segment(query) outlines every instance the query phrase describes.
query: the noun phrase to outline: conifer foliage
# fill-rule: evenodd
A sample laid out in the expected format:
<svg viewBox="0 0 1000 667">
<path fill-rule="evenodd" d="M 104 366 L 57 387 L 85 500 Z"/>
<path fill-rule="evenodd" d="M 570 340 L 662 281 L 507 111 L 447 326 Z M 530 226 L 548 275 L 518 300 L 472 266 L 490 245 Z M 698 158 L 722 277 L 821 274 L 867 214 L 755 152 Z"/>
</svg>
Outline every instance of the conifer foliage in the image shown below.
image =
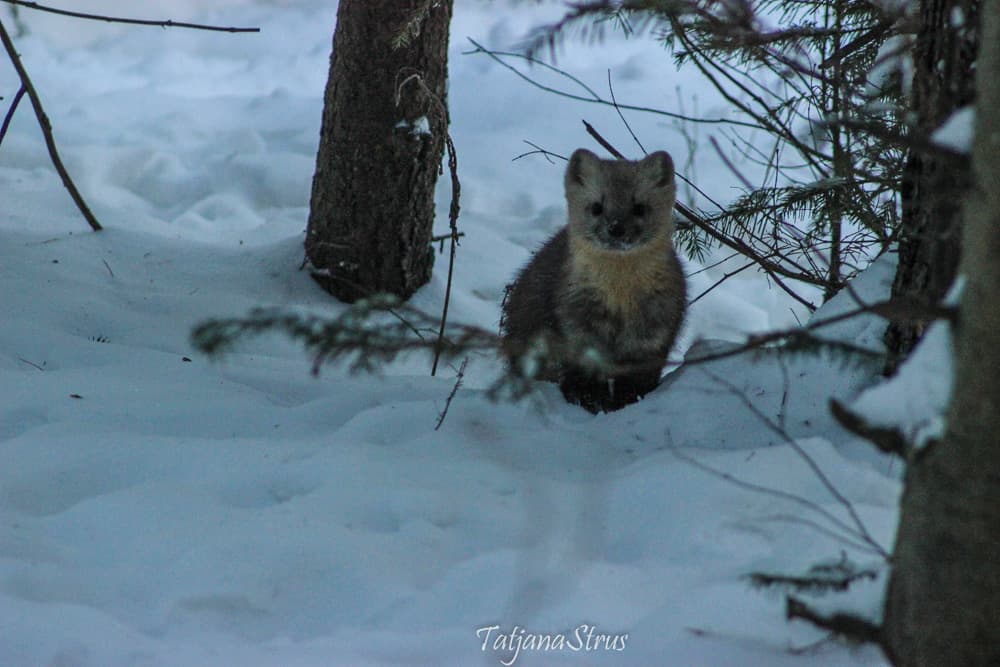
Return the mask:
<svg viewBox="0 0 1000 667">
<path fill-rule="evenodd" d="M 764 178 L 753 184 L 733 166 L 734 178 L 742 184 L 745 192 L 732 203 L 701 213 L 705 222 L 724 236 L 749 243 L 757 257 L 767 260 L 769 273 L 820 288 L 825 301 L 891 244 L 898 225 L 900 177 L 905 151 L 900 57 L 906 50 L 906 40 L 899 35 L 902 14 L 857 0 L 781 0 L 706 2 L 699 0 L 637 0 L 621 2 L 602 1 L 578 4 L 560 21 L 537 31 L 531 42 L 533 51 L 551 47 L 573 30 L 591 33 L 616 25 L 654 34 L 670 49 L 678 62 L 697 68 L 732 105 L 734 124 L 714 143 L 724 160 L 726 148 L 763 167 Z M 680 233 L 699 235 L 706 244 L 718 243 L 718 239 L 705 235 L 703 226 L 693 226 Z M 760 132 L 747 132 L 747 123 Z"/>
</svg>

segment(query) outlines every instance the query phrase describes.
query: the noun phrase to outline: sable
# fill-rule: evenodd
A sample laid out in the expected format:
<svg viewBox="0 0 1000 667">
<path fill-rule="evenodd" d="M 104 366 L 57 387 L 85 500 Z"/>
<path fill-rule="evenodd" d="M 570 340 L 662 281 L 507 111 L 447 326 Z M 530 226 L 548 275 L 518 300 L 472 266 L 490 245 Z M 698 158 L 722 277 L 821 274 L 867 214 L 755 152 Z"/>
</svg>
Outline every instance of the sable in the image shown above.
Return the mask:
<svg viewBox="0 0 1000 667">
<path fill-rule="evenodd" d="M 540 379 L 558 382 L 566 399 L 593 412 L 614 410 L 636 401 L 658 385 L 661 372 L 682 323 L 686 305 L 686 288 L 683 273 L 672 242 L 675 187 L 673 159 L 664 151 L 655 152 L 641 161 L 603 160 L 581 148 L 570 157 L 565 176 L 568 224 L 548 241 L 508 287 L 501 320 L 504 351 L 516 372 Z"/>
</svg>

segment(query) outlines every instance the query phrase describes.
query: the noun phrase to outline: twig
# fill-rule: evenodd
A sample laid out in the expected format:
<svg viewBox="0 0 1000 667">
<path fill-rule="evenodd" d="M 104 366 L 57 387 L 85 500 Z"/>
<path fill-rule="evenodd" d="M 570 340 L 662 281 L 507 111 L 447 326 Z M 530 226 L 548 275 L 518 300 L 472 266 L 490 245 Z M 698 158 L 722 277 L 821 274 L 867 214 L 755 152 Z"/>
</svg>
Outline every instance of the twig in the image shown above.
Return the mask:
<svg viewBox="0 0 1000 667">
<path fill-rule="evenodd" d="M 0 145 L 2 145 L 3 141 L 18 105 L 27 90 L 22 83 L 18 91 L 15 95 L 0 127 Z"/>
<path fill-rule="evenodd" d="M 573 100 L 610 106 L 614 106 L 611 102 L 602 98 L 580 81 L 566 72 L 537 59 L 518 53 L 495 51 L 487 49 L 473 39 L 469 38 L 475 49 L 465 54 L 483 53 L 531 85 L 542 90 Z M 533 65 L 539 66 L 559 74 L 575 82 L 582 87 L 589 93 L 590 97 L 574 94 L 544 85 L 526 75 L 503 60 L 501 56 L 522 59 Z M 656 114 L 696 123 L 715 124 L 726 124 L 746 127 L 754 129 L 760 129 L 759 125 L 743 121 L 720 118 L 700 118 L 690 117 L 660 109 L 630 105 L 619 105 L 624 109 Z"/>
<path fill-rule="evenodd" d="M 110 266 L 107 261 L 102 258 L 102 261 L 108 271 L 111 278 L 114 278 L 115 276 Z"/>
<path fill-rule="evenodd" d="M 809 335 L 814 331 L 865 314 L 871 314 L 892 321 L 920 321 L 942 319 L 953 322 L 957 315 L 957 311 L 954 307 L 930 306 L 897 298 L 868 305 L 825 318 L 811 322 L 804 327 L 798 327 L 749 336 L 744 344 L 722 351 L 685 359 L 684 365 L 705 363 L 735 356 L 771 343 L 775 343 L 792 339 L 798 336 Z M 857 347 L 858 351 L 868 351 Z M 667 362 L 672 363 L 679 365 L 679 362 Z"/>
<path fill-rule="evenodd" d="M 591 124 L 583 119 L 583 123 L 587 132 L 603 147 L 616 158 L 625 161 L 626 157 L 604 138 Z"/>
<path fill-rule="evenodd" d="M 735 167 L 719 145 L 715 137 L 710 137 L 710 142 L 719 157 L 734 176 L 736 176 L 744 187 L 749 190 L 755 190 L 754 186 L 747 180 L 744 174 Z"/>
<path fill-rule="evenodd" d="M 63 183 L 83 216 L 94 231 L 100 231 L 102 227 L 88 207 L 65 168 L 59 156 L 52 133 L 51 125 L 35 89 L 5 28 L 0 20 L 0 38 L 30 100 L 43 134 L 50 158 Z"/>
<path fill-rule="evenodd" d="M 794 450 L 807 465 L 829 494 L 846 510 L 854 525 L 854 530 L 868 545 L 885 559 L 889 559 L 889 553 L 871 536 L 851 501 L 847 499 L 833 483 L 811 455 L 793 438 L 783 429 L 764 413 L 737 387 L 732 383 L 707 369 L 703 368 L 703 372 L 741 401 L 748 410 L 769 430 L 780 438 Z"/>
<path fill-rule="evenodd" d="M 457 373 L 456 381 L 446 400 L 445 406 L 440 414 L 434 430 L 439 430 L 445 419 L 453 399 L 462 385 L 465 371 L 468 361 L 468 355 L 463 360 Z"/>
<path fill-rule="evenodd" d="M 687 279 L 712 269 L 725 263 L 740 254 L 736 252 L 733 252 L 722 259 L 714 262 L 712 264 L 701 266 L 703 267 L 686 275 Z"/>
<path fill-rule="evenodd" d="M 451 230 L 451 237 L 449 261 L 445 295 L 438 338 L 438 343 L 433 360 L 431 375 L 435 376 L 440 357 L 447 319 L 452 285 L 454 263 L 458 242 L 457 220 L 459 213 L 460 184 L 457 172 L 457 157 L 450 133 L 446 131 L 445 138 L 448 155 L 448 162 L 451 178 L 452 194 L 449 215 L 449 223 Z"/>
<path fill-rule="evenodd" d="M 568 158 L 564 156 L 547 150 L 527 140 L 522 140 L 535 150 L 525 152 L 514 157 L 511 161 L 516 161 L 525 157 L 536 154 L 541 154 L 550 164 L 554 164 L 552 157 L 560 159 L 564 161 L 568 161 Z"/>
<path fill-rule="evenodd" d="M 783 355 L 778 355 L 776 359 L 780 368 L 782 376 L 782 397 L 779 410 L 779 415 L 778 424 L 782 431 L 786 431 L 787 415 L 787 405 L 789 396 L 790 384 L 790 380 L 787 365 Z"/>
<path fill-rule="evenodd" d="M 44 371 L 46 369 L 42 366 L 33 362 L 22 357 L 18 356 L 17 358 L 18 360 L 35 368 L 40 371 Z"/>
<path fill-rule="evenodd" d="M 451 240 L 448 271 L 444 301 L 436 348 L 432 365 L 431 376 L 435 376 L 443 346 L 453 280 L 453 271 L 459 236 L 457 224 L 460 208 L 460 196 L 461 188 L 457 168 L 457 156 L 453 141 L 448 131 L 449 115 L 447 107 L 428 87 L 419 71 L 410 74 L 398 84 L 396 91 L 396 102 L 398 106 L 402 90 L 407 84 L 413 81 L 436 109 L 435 117 L 439 124 L 447 150 L 452 192 L 449 213 L 450 236 Z"/>
<path fill-rule="evenodd" d="M 608 68 L 608 86 L 611 99 L 614 108 L 622 122 L 637 145 L 644 155 L 648 153 L 624 116 L 623 112 L 617 102 L 614 92 L 612 84 L 611 70 Z"/>
<path fill-rule="evenodd" d="M 870 545 L 861 542 L 863 536 L 859 535 L 856 530 L 834 515 L 817 503 L 799 495 L 750 482 L 744 480 L 705 464 L 697 459 L 686 454 L 673 444 L 669 431 L 667 435 L 668 443 L 667 447 L 675 457 L 715 477 L 747 490 L 792 502 L 818 514 L 838 530 L 826 528 L 824 532 L 831 534 L 844 544 L 860 550 L 874 551 Z M 885 552 L 876 552 L 881 554 Z"/>
<path fill-rule="evenodd" d="M 850 541 L 840 534 L 828 527 L 816 521 L 791 514 L 781 514 L 777 514 L 759 517 L 756 521 L 780 522 L 788 524 L 796 524 L 806 526 L 814 530 L 846 545 L 861 550 L 869 550 L 868 546 L 860 542 Z"/>
<path fill-rule="evenodd" d="M 245 28 L 235 27 L 223 27 L 167 20 L 153 20 L 124 18 L 78 12 L 45 6 L 35 2 L 24 0 L 1 0 L 10 4 L 50 13 L 82 19 L 95 20 L 113 23 L 119 23 L 136 25 L 157 26 L 167 28 L 174 27 L 234 33 L 260 32 L 260 28 L 256 27 Z"/>
<path fill-rule="evenodd" d="M 451 238 L 454 235 L 450 232 L 445 234 L 435 235 L 431 237 L 430 241 L 432 244 L 447 240 Z M 465 236 L 465 232 L 459 232 L 457 237 L 461 238 Z"/>
<path fill-rule="evenodd" d="M 716 288 L 725 281 L 734 276 L 751 267 L 757 265 L 752 261 L 733 271 L 728 272 L 699 294 L 688 302 L 689 307 Z"/>
</svg>

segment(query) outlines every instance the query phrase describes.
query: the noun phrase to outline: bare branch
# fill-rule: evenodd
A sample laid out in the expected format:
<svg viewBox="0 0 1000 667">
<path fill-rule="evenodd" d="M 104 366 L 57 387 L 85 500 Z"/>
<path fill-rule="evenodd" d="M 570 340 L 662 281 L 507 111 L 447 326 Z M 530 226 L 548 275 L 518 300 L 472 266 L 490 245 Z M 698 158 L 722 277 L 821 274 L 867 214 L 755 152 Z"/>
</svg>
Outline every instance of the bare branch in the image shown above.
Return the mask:
<svg viewBox="0 0 1000 667">
<path fill-rule="evenodd" d="M 884 555 L 884 551 L 876 550 L 870 545 L 863 541 L 863 536 L 850 526 L 817 503 L 800 495 L 746 481 L 708 465 L 684 453 L 673 444 L 671 436 L 667 432 L 668 448 L 675 457 L 711 475 L 741 488 L 761 494 L 789 501 L 817 514 L 830 524 L 826 531 L 839 541 L 854 548 Z"/>
<path fill-rule="evenodd" d="M 35 2 L 24 0 L 1 0 L 6 3 L 35 10 L 82 19 L 102 21 L 110 23 L 118 23 L 136 25 L 155 26 L 167 28 L 173 27 L 234 33 L 241 33 L 260 32 L 260 28 L 254 27 L 245 28 L 241 27 L 224 27 L 167 20 L 153 20 L 125 18 L 86 13 L 49 7 Z"/>
<path fill-rule="evenodd" d="M 21 100 L 26 92 L 26 87 L 22 84 L 15 95 L 5 116 L 2 125 L 0 125 L 0 146 L 2 144 L 14 114 Z"/>
<path fill-rule="evenodd" d="M 52 132 L 52 127 L 30 78 L 20 59 L 15 47 L 6 30 L 1 20 L 0 22 L 0 38 L 28 96 L 43 134 L 50 158 L 64 185 L 83 216 L 94 231 L 100 231 L 102 227 L 85 202 L 65 168 L 59 156 Z"/>
<path fill-rule="evenodd" d="M 534 87 L 569 99 L 608 106 L 616 106 L 613 102 L 601 97 L 584 83 L 575 77 L 560 69 L 532 57 L 518 53 L 489 50 L 474 40 L 469 38 L 475 49 L 464 54 L 484 54 Z M 545 85 L 530 77 L 503 60 L 504 57 L 522 59 L 533 65 L 547 69 L 564 77 L 581 86 L 590 96 L 585 96 L 574 94 Z M 759 125 L 743 121 L 721 118 L 698 118 L 654 108 L 623 104 L 618 106 L 622 109 L 651 113 L 696 123 L 711 124 L 726 124 L 758 129 Z"/>
<path fill-rule="evenodd" d="M 876 315 L 890 321 L 927 321 L 941 319 L 952 322 L 957 316 L 957 309 L 952 307 L 930 306 L 905 299 L 897 298 L 867 305 L 825 318 L 813 321 L 805 326 L 750 335 L 745 343 L 724 351 L 710 353 L 684 360 L 684 365 L 700 364 L 736 356 L 773 343 L 786 342 L 805 336 L 812 336 L 814 331 L 866 314 Z M 868 350 L 841 343 L 841 347 L 850 348 L 860 353 L 873 354 Z"/>
<path fill-rule="evenodd" d="M 809 453 L 781 427 L 765 414 L 737 387 L 732 383 L 703 367 L 702 371 L 740 400 L 749 411 L 769 430 L 780 438 L 798 454 L 832 497 L 846 510 L 854 525 L 854 532 L 859 535 L 873 550 L 888 560 L 889 554 L 870 534 L 858 515 L 853 503 L 843 495 Z"/>
<path fill-rule="evenodd" d="M 397 86 L 396 101 L 398 106 L 402 89 L 412 81 L 427 99 L 433 110 L 432 115 L 436 122 L 438 132 L 443 134 L 447 150 L 452 192 L 449 211 L 450 241 L 450 255 L 445 295 L 438 337 L 438 344 L 432 364 L 431 376 L 435 376 L 439 361 L 444 338 L 452 286 L 454 265 L 459 236 L 457 224 L 460 208 L 459 204 L 461 187 L 457 169 L 457 156 L 453 141 L 448 130 L 449 116 L 447 107 L 427 86 L 419 72 L 410 74 Z"/>
</svg>

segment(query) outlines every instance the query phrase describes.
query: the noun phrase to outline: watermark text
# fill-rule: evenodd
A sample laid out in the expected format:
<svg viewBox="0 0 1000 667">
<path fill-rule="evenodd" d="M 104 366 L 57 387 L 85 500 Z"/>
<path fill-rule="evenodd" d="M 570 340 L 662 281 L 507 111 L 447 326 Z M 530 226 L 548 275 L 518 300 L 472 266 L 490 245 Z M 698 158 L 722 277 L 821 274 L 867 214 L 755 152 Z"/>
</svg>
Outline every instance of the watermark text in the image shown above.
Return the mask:
<svg viewBox="0 0 1000 667">
<path fill-rule="evenodd" d="M 518 659 L 522 651 L 540 652 L 563 651 L 579 652 L 610 651 L 620 652 L 625 650 L 629 635 L 625 633 L 611 634 L 599 631 L 596 626 L 584 623 L 566 632 L 550 633 L 542 633 L 531 631 L 517 625 L 509 630 L 502 630 L 500 625 L 490 625 L 477 628 L 476 635 L 481 641 L 482 652 L 491 651 L 502 655 L 497 660 L 506 667 L 511 667 Z"/>
</svg>

